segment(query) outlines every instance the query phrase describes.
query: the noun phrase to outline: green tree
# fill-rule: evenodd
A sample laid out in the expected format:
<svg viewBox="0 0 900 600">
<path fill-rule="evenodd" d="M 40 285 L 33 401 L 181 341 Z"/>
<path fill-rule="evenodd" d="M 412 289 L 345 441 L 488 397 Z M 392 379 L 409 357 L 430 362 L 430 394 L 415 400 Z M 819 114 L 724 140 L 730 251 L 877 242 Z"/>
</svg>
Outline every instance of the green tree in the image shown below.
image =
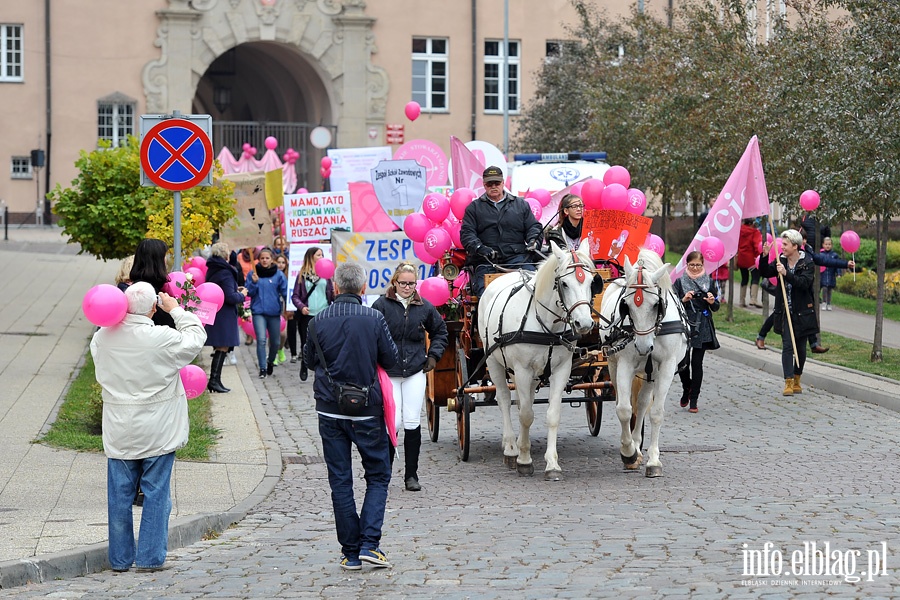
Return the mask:
<svg viewBox="0 0 900 600">
<path fill-rule="evenodd" d="M 53 203 L 53 211 L 60 217 L 59 224 L 72 243 L 81 244 L 81 250 L 104 260 L 121 259 L 131 254 L 142 239 L 149 236 L 164 240 L 171 246 L 173 242 L 173 227 L 172 192 L 160 188 L 140 186 L 140 161 L 138 139 L 130 137 L 125 145 L 113 148 L 106 144 L 91 152 L 82 151 L 76 163 L 79 173 L 69 188 L 56 187 L 48 196 Z M 214 186 L 193 188 L 183 192 L 182 227 L 182 249 L 185 256 L 210 243 L 215 231 L 235 215 L 232 183 L 218 178 Z M 221 169 L 217 166 L 217 175 L 221 176 Z"/>
</svg>

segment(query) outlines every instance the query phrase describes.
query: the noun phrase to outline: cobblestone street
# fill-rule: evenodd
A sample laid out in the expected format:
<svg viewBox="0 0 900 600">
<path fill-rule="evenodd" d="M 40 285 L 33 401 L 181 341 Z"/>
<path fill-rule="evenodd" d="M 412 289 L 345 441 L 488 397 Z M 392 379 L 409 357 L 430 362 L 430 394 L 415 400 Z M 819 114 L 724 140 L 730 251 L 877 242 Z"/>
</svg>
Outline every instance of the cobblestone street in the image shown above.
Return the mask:
<svg viewBox="0 0 900 600">
<path fill-rule="evenodd" d="M 480 406 L 472 416 L 472 449 L 468 463 L 457 459 L 455 418 L 442 411 L 440 441 L 432 444 L 423 433 L 421 494 L 403 490 L 401 458 L 395 465 L 382 545 L 395 567 L 350 573 L 340 570 L 325 467 L 321 462 L 311 380 L 301 384 L 293 364 L 277 368 L 274 378 L 254 380 L 285 458 L 284 476 L 274 492 L 243 521 L 216 538 L 169 553 L 170 569 L 153 575 L 105 573 L 0 592 L 1 598 L 549 598 L 650 597 L 673 598 L 809 597 L 898 598 L 899 458 L 894 450 L 900 417 L 888 410 L 807 387 L 802 395 L 784 398 L 775 379 L 709 353 L 705 365 L 706 380 L 697 415 L 678 407 L 673 385 L 661 435 L 663 479 L 622 472 L 618 449 L 618 425 L 612 404 L 606 403 L 599 437 L 589 436 L 583 407 L 564 407 L 558 449 L 565 480 L 550 483 L 542 480 L 545 406 L 538 406 L 533 435 L 536 476 L 524 479 L 502 466 L 499 408 Z M 830 544 L 829 575 L 802 560 L 805 543 Z M 240 351 L 252 373 L 251 346 Z M 749 556 L 755 557 L 756 573 L 744 570 Z"/>
</svg>

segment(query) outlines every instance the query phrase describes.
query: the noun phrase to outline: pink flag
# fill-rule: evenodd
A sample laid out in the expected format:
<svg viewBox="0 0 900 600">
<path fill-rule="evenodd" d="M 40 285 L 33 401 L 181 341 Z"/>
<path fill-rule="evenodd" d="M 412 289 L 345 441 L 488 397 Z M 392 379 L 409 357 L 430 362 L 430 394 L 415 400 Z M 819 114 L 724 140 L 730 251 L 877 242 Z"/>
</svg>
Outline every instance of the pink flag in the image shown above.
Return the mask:
<svg viewBox="0 0 900 600">
<path fill-rule="evenodd" d="M 484 189 L 482 177 L 485 167 L 459 139 L 454 136 L 450 136 L 453 180 L 454 188 L 458 189 L 464 187 L 471 189 L 479 195 L 484 194 Z"/>
<path fill-rule="evenodd" d="M 394 231 L 399 229 L 392 220 L 384 211 L 375 193 L 373 185 L 368 182 L 349 182 L 348 186 L 351 198 L 351 208 L 354 232 L 387 232 Z"/>
<path fill-rule="evenodd" d="M 706 274 L 713 272 L 737 253 L 741 220 L 769 214 L 769 201 L 764 176 L 758 138 L 753 136 L 742 156 L 701 226 L 673 271 L 671 277 L 673 282 L 680 277 L 685 268 L 685 260 L 688 253 L 695 250 L 700 250 L 701 243 L 708 237 L 716 237 L 723 243 L 725 251 L 723 257 L 717 262 L 704 260 Z"/>
</svg>

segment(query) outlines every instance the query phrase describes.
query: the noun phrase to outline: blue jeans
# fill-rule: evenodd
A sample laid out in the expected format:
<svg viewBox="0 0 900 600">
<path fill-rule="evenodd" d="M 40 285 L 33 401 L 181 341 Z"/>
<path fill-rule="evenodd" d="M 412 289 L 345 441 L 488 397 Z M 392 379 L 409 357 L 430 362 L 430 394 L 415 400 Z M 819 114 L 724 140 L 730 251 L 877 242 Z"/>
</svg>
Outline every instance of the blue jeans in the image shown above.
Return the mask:
<svg viewBox="0 0 900 600">
<path fill-rule="evenodd" d="M 252 314 L 253 324 L 257 340 L 257 356 L 260 370 L 265 370 L 267 367 L 267 363 L 274 363 L 280 344 L 280 323 L 281 315 L 269 316 L 271 315 Z M 268 340 L 268 360 L 266 354 L 266 343 Z"/>
<path fill-rule="evenodd" d="M 391 474 L 390 459 L 390 443 L 382 417 L 360 420 L 338 419 L 319 415 L 319 428 L 331 491 L 337 535 L 344 556 L 357 558 L 361 550 L 374 549 L 379 547 Z M 361 511 L 357 514 L 353 488 L 351 444 L 355 444 L 362 460 L 366 483 L 366 491 Z"/>
<path fill-rule="evenodd" d="M 487 274 L 500 272 L 495 266 L 489 263 L 477 265 L 474 270 L 474 275 L 472 281 L 472 288 L 475 295 L 480 297 L 483 293 L 485 288 L 484 277 Z M 518 269 L 531 271 L 535 271 L 535 264 L 528 262 L 531 256 L 521 255 L 505 259 L 501 266 L 511 269 Z"/>
<path fill-rule="evenodd" d="M 170 483 L 175 456 L 174 452 L 165 455 L 138 460 L 108 459 L 108 473 L 107 477 L 109 546 L 108 555 L 111 567 L 116 570 L 125 570 L 134 565 L 140 568 L 153 568 L 162 566 L 166 559 L 168 536 L 168 522 L 171 510 Z M 144 496 L 137 548 L 134 541 L 132 504 L 139 484 Z"/>
</svg>

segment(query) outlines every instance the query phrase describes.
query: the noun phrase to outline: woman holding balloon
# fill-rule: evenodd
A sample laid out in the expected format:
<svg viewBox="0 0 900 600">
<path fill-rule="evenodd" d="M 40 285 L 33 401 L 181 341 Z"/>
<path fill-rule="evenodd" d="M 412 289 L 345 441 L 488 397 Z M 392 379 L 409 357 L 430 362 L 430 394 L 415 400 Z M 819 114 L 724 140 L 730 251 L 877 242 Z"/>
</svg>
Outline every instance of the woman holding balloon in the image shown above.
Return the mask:
<svg viewBox="0 0 900 600">
<path fill-rule="evenodd" d="M 293 288 L 292 301 L 297 309 L 295 316 L 297 327 L 301 342 L 301 358 L 300 379 L 305 382 L 308 377 L 308 370 L 303 357 L 302 348 L 306 346 L 308 327 L 309 323 L 315 315 L 334 302 L 334 289 L 329 275 L 333 275 L 333 265 L 328 260 L 330 273 L 322 272 L 329 277 L 321 277 L 315 265 L 324 257 L 321 247 L 311 247 L 306 251 L 301 269 Z"/>
<path fill-rule="evenodd" d="M 447 344 L 448 336 L 446 325 L 433 304 L 419 295 L 417 288 L 417 270 L 413 264 L 404 261 L 396 269 L 385 294 L 374 302 L 372 308 L 383 313 L 401 361 L 387 371 L 391 381 L 396 408 L 395 415 L 396 430 L 404 429 L 405 487 L 408 491 L 421 491 L 417 470 L 421 441 L 421 430 L 420 421 L 426 386 L 426 373 L 433 370 L 442 356 Z"/>
<path fill-rule="evenodd" d="M 221 288 L 223 304 L 216 314 L 214 322 L 205 326 L 207 337 L 205 345 L 213 347 L 214 351 L 207 388 L 210 392 L 223 393 L 231 392 L 221 383 L 221 372 L 228 352 L 234 347 L 240 345 L 240 334 L 238 326 L 238 315 L 246 297 L 247 289 L 239 285 L 239 276 L 237 270 L 227 262 L 230 252 L 227 244 L 221 242 L 211 245 L 211 255 L 206 264 L 206 282 L 214 284 Z"/>
<path fill-rule="evenodd" d="M 788 396 L 802 392 L 800 382 L 806 358 L 806 348 L 807 338 L 818 333 L 819 329 L 815 309 L 816 300 L 813 294 L 814 276 L 814 264 L 812 258 L 802 251 L 803 242 L 801 234 L 795 230 L 785 230 L 780 236 L 782 243 L 782 254 L 771 262 L 768 258 L 769 244 L 763 246 L 763 254 L 760 259 L 760 273 L 762 277 L 778 277 L 775 293 L 774 324 L 775 332 L 782 335 L 782 364 L 785 383 L 783 395 Z"/>
<path fill-rule="evenodd" d="M 280 327 L 282 313 L 287 294 L 287 279 L 274 263 L 274 252 L 267 246 L 258 253 L 258 263 L 247 276 L 245 285 L 251 300 L 251 310 L 257 342 L 257 356 L 260 370 L 258 378 L 263 379 L 272 374 L 280 340 Z M 268 358 L 266 354 L 266 344 L 268 340 Z"/>
</svg>

